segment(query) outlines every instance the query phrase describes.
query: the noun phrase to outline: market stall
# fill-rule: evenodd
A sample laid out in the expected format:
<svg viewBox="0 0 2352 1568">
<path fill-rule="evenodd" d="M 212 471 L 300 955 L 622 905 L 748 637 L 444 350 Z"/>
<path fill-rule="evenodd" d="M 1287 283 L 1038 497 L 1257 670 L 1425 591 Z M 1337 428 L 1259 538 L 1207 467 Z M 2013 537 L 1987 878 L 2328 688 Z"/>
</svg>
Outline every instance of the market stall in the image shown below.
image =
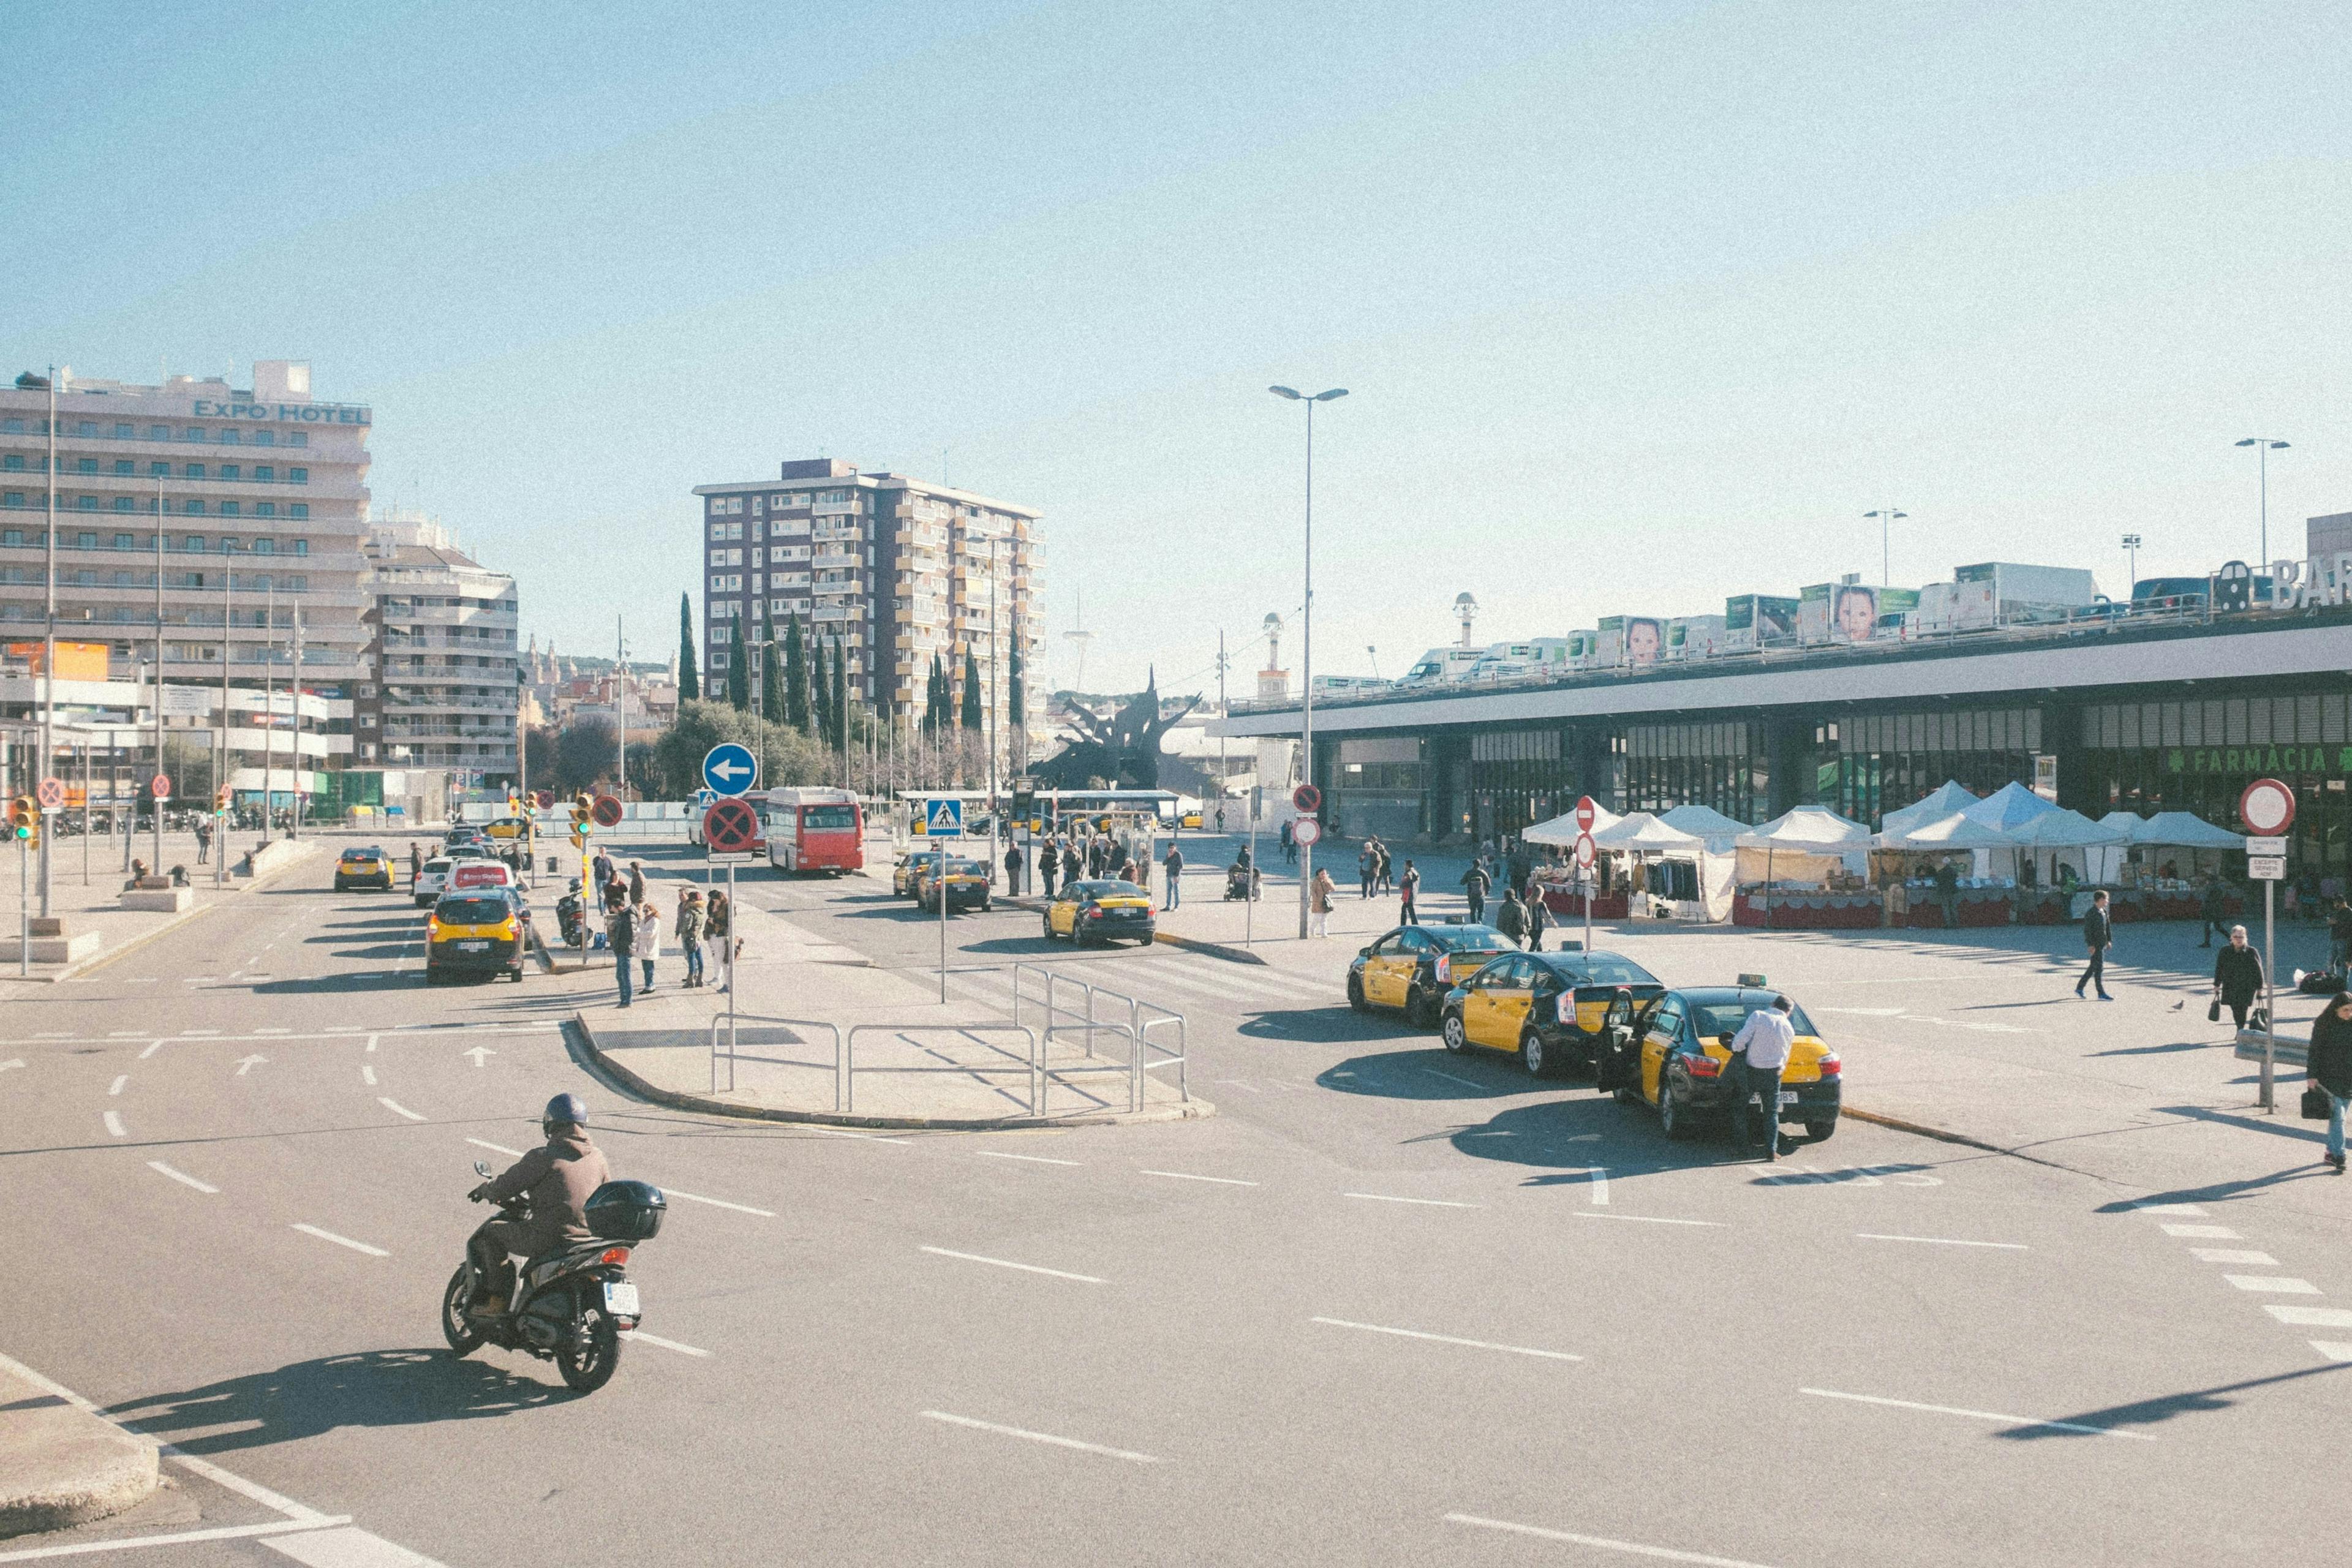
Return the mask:
<svg viewBox="0 0 2352 1568">
<path fill-rule="evenodd" d="M 2095 879 L 2113 888 L 2114 916 L 2117 921 L 2196 919 L 2200 914 L 2203 881 L 2228 869 L 2225 856 L 2243 849 L 2244 838 L 2187 812 L 2162 812 L 2145 818 L 2118 810 L 2101 819 L 2101 824 L 2128 835 L 2127 845 L 2105 847 L 2099 854 Z M 2230 906 L 2233 914 L 2241 905 L 2233 896 Z"/>
<path fill-rule="evenodd" d="M 1734 924 L 1787 929 L 1826 929 L 1878 926 L 1885 914 L 1879 895 L 1866 886 L 1864 874 L 1871 835 L 1866 827 L 1821 805 L 1801 805 L 1735 838 L 1738 890 L 1732 913 Z"/>
<path fill-rule="evenodd" d="M 1749 826 L 1702 805 L 1685 804 L 1661 814 L 1659 820 L 1671 827 L 1700 838 L 1703 847 L 1699 870 L 1705 891 L 1706 919 L 1716 921 L 1727 921 L 1731 915 L 1736 882 L 1736 850 L 1738 836 L 1749 831 Z"/>
<path fill-rule="evenodd" d="M 2008 834 L 1974 819 L 1969 812 L 1956 812 L 1938 820 L 1883 832 L 1871 840 L 1874 879 L 1881 887 L 1889 924 L 1916 928 L 1997 926 L 2010 924 L 2015 879 L 1981 873 L 1979 859 L 1990 852 L 2014 850 L 2017 841 Z M 1957 873 L 1948 921 L 1936 877 L 1948 865 Z"/>
<path fill-rule="evenodd" d="M 1599 853 L 1632 857 L 1635 864 L 1625 879 L 1636 892 L 1636 912 L 1655 912 L 1671 919 L 1706 920 L 1704 875 L 1705 844 L 1698 837 L 1675 829 L 1649 813 L 1635 812 L 1592 834 Z"/>
<path fill-rule="evenodd" d="M 1948 780 L 1928 795 L 1912 805 L 1881 814 L 1881 831 L 1900 833 L 1965 811 L 1979 803 L 1979 796 L 1956 781 Z"/>
<path fill-rule="evenodd" d="M 2105 848 L 2126 842 L 2124 830 L 2064 808 L 2054 808 L 2032 817 L 2011 831 L 2021 843 L 2019 888 L 2016 898 L 2017 921 L 2021 924 L 2063 924 L 2076 917 L 2072 903 L 2077 888 L 2088 888 L 2088 858 Z"/>
<path fill-rule="evenodd" d="M 1557 918 L 1582 919 L 1586 912 L 1585 897 L 1573 864 L 1537 867 L 1534 877 L 1543 885 L 1542 894 L 1548 910 Z M 1624 886 L 1611 876 L 1608 866 L 1596 863 L 1591 912 L 1594 919 L 1624 919 L 1629 912 L 1630 900 Z M 1581 830 L 1572 811 L 1527 828 L 1519 837 L 1526 843 L 1571 850 Z M 1592 831 L 1596 837 L 1625 819 L 1595 804 Z"/>
</svg>

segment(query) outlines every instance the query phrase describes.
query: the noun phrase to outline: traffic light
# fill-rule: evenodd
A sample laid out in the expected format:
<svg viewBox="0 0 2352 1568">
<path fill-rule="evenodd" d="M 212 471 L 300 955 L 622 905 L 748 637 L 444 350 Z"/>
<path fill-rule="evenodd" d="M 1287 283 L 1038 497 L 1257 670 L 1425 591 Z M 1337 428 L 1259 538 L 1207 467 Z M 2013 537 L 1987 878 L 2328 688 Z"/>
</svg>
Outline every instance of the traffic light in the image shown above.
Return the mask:
<svg viewBox="0 0 2352 1568">
<path fill-rule="evenodd" d="M 32 797 L 20 795 L 12 799 L 8 806 L 8 820 L 13 839 L 26 847 L 37 847 L 41 818 L 39 807 Z"/>
<path fill-rule="evenodd" d="M 232 792 L 230 786 L 222 786 L 216 791 L 215 807 L 216 813 L 226 813 L 230 807 L 232 800 Z"/>
<path fill-rule="evenodd" d="M 583 793 L 576 795 L 571 806 L 571 837 L 574 845 L 584 849 L 593 830 L 592 814 L 593 804 L 590 796 Z"/>
</svg>

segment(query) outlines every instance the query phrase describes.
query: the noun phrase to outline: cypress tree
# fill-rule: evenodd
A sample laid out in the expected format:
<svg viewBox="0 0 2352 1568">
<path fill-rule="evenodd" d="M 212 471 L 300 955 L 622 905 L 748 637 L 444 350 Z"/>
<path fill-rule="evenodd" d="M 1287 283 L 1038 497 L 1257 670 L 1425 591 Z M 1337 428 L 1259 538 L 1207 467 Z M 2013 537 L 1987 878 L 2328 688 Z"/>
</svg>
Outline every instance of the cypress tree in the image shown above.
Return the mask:
<svg viewBox="0 0 2352 1568">
<path fill-rule="evenodd" d="M 730 653 L 727 679 L 727 700 L 737 711 L 748 711 L 751 706 L 749 684 L 748 652 L 743 638 L 740 620 L 731 620 Z"/>
<path fill-rule="evenodd" d="M 767 723 L 782 723 L 785 720 L 785 704 L 786 673 L 779 663 L 778 647 L 772 637 L 763 646 L 761 690 L 760 706 L 762 717 Z"/>
<path fill-rule="evenodd" d="M 821 638 L 814 638 L 813 714 L 814 727 L 810 732 L 814 738 L 822 742 L 830 735 L 831 728 L 829 676 L 826 668 L 824 644 Z"/>
<path fill-rule="evenodd" d="M 848 693 L 845 671 L 846 663 L 845 651 L 840 640 L 835 639 L 832 668 L 832 689 L 829 706 L 832 723 L 830 740 L 835 750 L 846 751 L 848 741 L 847 710 Z"/>
<path fill-rule="evenodd" d="M 984 728 L 981 685 L 974 655 L 968 647 L 964 672 L 961 708 L 961 727 L 968 731 L 978 732 Z"/>
<path fill-rule="evenodd" d="M 927 674 L 924 708 L 920 725 L 921 732 L 927 736 L 936 735 L 940 706 L 941 674 L 939 656 L 935 653 Z"/>
<path fill-rule="evenodd" d="M 1016 639 L 1011 650 L 1008 670 L 1007 717 L 1010 724 L 1017 730 L 1025 723 L 1025 683 L 1023 656 Z"/>
<path fill-rule="evenodd" d="M 693 635 L 693 623 L 689 594 L 681 592 L 681 636 L 678 686 L 680 701 L 698 700 L 700 695 L 700 654 Z"/>
<path fill-rule="evenodd" d="M 784 666 L 783 679 L 786 707 L 785 721 L 806 734 L 811 729 L 811 703 L 807 658 L 801 625 L 795 611 L 790 617 L 784 645 Z"/>
</svg>

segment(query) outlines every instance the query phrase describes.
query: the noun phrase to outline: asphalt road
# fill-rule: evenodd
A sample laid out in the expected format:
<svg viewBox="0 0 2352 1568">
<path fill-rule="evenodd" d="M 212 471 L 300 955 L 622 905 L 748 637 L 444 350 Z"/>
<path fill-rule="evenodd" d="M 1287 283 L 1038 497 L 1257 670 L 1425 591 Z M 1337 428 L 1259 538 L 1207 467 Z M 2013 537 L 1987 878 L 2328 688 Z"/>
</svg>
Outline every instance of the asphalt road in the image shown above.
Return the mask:
<svg viewBox="0 0 2352 1568">
<path fill-rule="evenodd" d="M 1736 1160 L 1720 1141 L 1669 1144 L 1647 1114 L 1343 1007 L 1343 944 L 1283 944 L 1261 968 L 1162 948 L 1073 955 L 1017 910 L 954 921 L 959 987 L 1003 995 L 1004 965 L 1037 957 L 1186 1013 L 1193 1087 L 1222 1109 L 1208 1121 L 1028 1134 L 866 1136 L 697 1118 L 628 1103 L 578 1063 L 564 1022 L 601 973 L 426 990 L 417 915 L 404 899 L 328 892 L 326 862 L 71 984 L 16 992 L 0 1041 L 0 1168 L 29 1279 L 0 1330 L 0 1351 L 180 1447 L 172 1491 L 115 1524 L 0 1551 L 115 1542 L 86 1562 L 227 1563 L 1012 1563 L 1966 1564 L 2332 1562 L 2352 1371 L 2313 1344 L 2352 1342 L 2340 1206 L 2268 1197 L 2137 1207 L 2162 1192 L 1853 1123 L 1775 1168 Z M 491 1350 L 459 1362 L 440 1345 L 436 1300 L 472 1223 L 470 1162 L 528 1147 L 539 1105 L 565 1088 L 587 1097 L 614 1167 L 671 1193 L 670 1222 L 635 1261 L 647 1318 L 608 1388 L 576 1399 L 546 1363 Z M 757 879 L 746 896 L 893 966 L 929 966 L 937 930 L 877 883 Z"/>
</svg>

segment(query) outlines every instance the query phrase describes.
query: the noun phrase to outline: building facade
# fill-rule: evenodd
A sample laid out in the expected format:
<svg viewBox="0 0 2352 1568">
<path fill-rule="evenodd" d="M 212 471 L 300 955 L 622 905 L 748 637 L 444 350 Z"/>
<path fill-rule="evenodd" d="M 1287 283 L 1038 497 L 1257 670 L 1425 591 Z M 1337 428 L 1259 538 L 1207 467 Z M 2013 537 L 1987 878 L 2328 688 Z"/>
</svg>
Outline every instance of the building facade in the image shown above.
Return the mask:
<svg viewBox="0 0 2352 1568">
<path fill-rule="evenodd" d="M 702 508 L 703 654 L 706 690 L 724 690 L 734 632 L 740 627 L 756 689 L 767 668 L 763 648 L 772 640 L 781 648 L 790 620 L 845 650 L 852 697 L 901 731 L 921 718 L 932 659 L 938 658 L 961 697 L 966 655 L 971 654 L 982 681 L 984 711 L 1001 737 L 1010 733 L 1007 688 L 1014 649 L 1028 668 L 1043 637 L 1041 514 L 1031 509 L 884 472 L 865 473 L 835 459 L 783 462 L 777 479 L 697 486 Z"/>
<path fill-rule="evenodd" d="M 363 765 L 446 770 L 460 789 L 497 788 L 517 784 L 521 663 L 518 641 L 518 602 L 515 580 L 471 560 L 438 524 L 422 515 L 397 513 L 371 521 L 366 545 L 372 605 L 364 616 L 372 636 L 354 705 L 355 754 Z"/>
</svg>

